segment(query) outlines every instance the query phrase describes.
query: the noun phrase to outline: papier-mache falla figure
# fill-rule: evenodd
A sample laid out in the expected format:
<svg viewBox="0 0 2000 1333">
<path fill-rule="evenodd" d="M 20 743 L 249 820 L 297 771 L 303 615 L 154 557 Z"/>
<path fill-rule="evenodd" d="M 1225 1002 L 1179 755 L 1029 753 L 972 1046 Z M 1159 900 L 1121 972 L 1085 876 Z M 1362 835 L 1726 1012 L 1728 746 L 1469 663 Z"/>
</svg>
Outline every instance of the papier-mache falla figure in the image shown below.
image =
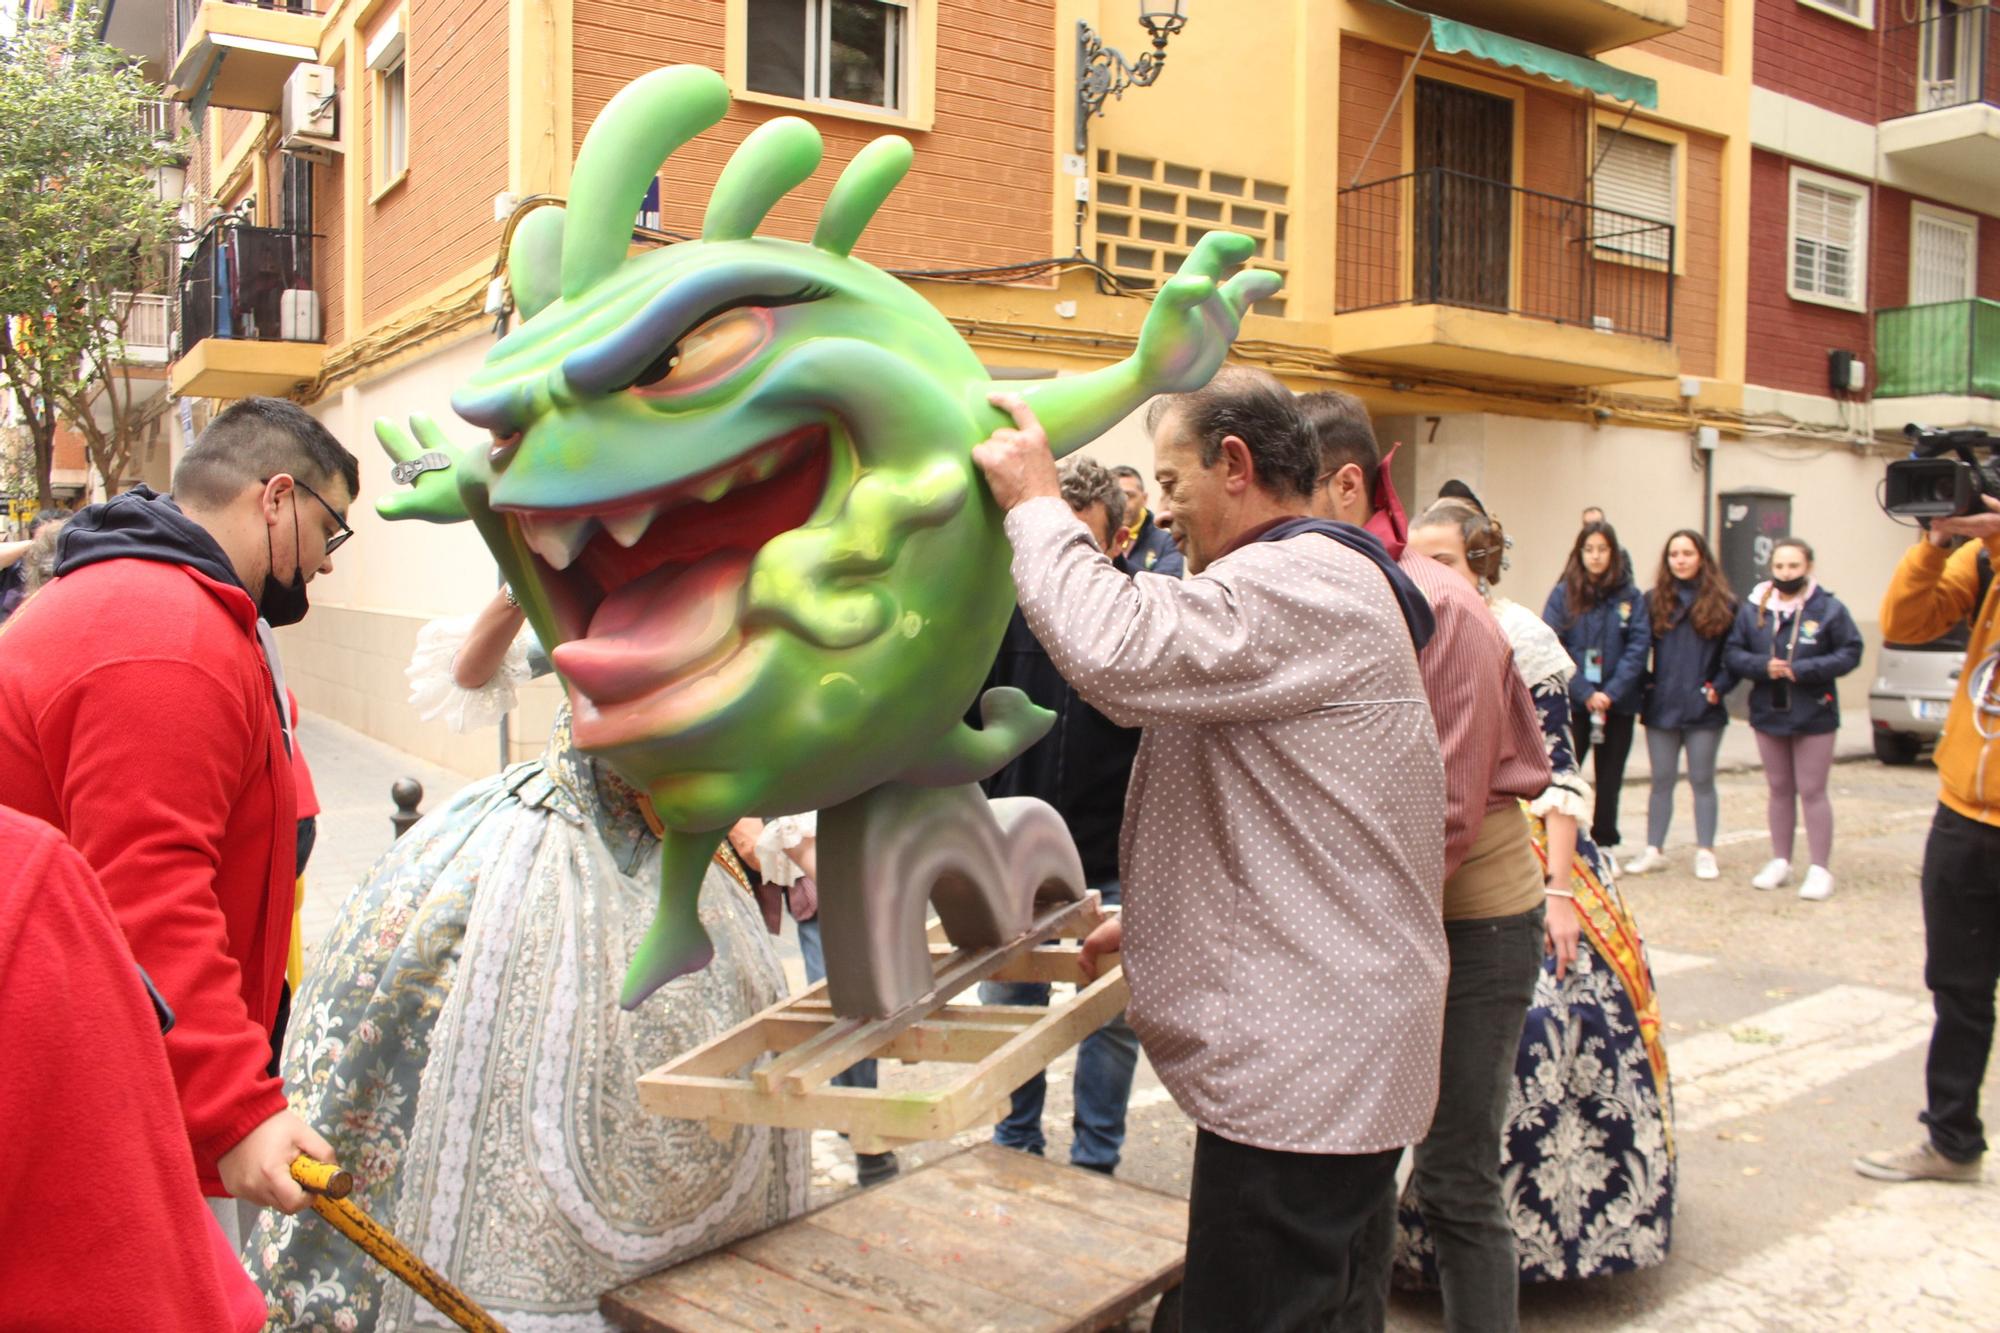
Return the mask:
<svg viewBox="0 0 2000 1333">
<path fill-rule="evenodd" d="M 545 760 L 476 786 L 425 822 L 476 824 L 441 840 L 421 823 L 356 892 L 425 878 L 484 844 L 447 911 L 464 944 L 411 937 L 412 905 L 377 932 L 350 902 L 326 954 L 339 983 L 308 975 L 285 1065 L 379 1216 L 512 1329 L 597 1329 L 603 1289 L 778 1221 L 804 1202 L 793 1136 L 757 1126 L 665 1158 L 655 1138 L 682 1124 L 639 1112 L 636 1076 L 773 1001 L 768 954 L 744 943 L 756 912 L 716 869 L 717 845 L 738 817 L 819 811 L 818 885 L 831 998 L 842 1014 L 882 1015 L 921 999 L 931 984 L 923 921 L 934 908 L 960 947 L 1006 944 L 1024 932 L 1038 904 L 1083 893 L 1078 857 L 1058 817 L 1040 801 L 985 801 L 975 783 L 1039 738 L 1052 719 L 1011 689 L 986 693 L 979 730 L 964 726 L 1013 608 L 1007 539 L 970 453 L 1005 417 L 987 402 L 991 379 L 954 328 L 910 288 L 850 252 L 911 163 L 911 145 L 891 135 L 862 148 L 837 179 L 809 244 L 754 235 L 765 214 L 818 168 L 823 144 L 808 121 L 776 117 L 748 135 L 716 181 L 699 239 L 630 255 L 631 223 L 664 161 L 729 110 L 727 84 L 710 69 L 679 66 L 641 76 L 607 104 L 579 150 L 567 203 L 522 217 L 506 261 L 520 323 L 451 402 L 489 441 L 458 448 L 429 417 L 376 428 L 405 488 L 377 504 L 385 517 L 475 523 L 567 688 L 571 718 Z M 1024 386 L 1059 455 L 1086 444 L 1154 394 L 1199 388 L 1218 369 L 1248 307 L 1277 290 L 1277 275 L 1244 269 L 1252 241 L 1211 232 L 1154 300 L 1132 356 L 1103 370 Z M 406 1328 L 431 1312 L 297 1219 L 267 1219 L 250 1248 L 281 1326 Z M 568 913 L 542 952 L 580 956 L 521 1003 L 441 1037 L 480 986 L 536 991 L 509 971 L 537 965 L 474 933 L 534 931 L 533 913 L 482 901 L 483 880 L 545 885 L 550 913 Z M 628 895 L 651 876 L 633 857 L 658 845 L 657 910 L 636 948 L 592 893 Z M 629 1025 L 689 1004 L 707 1011 L 676 1048 L 617 1049 Z M 389 976 L 358 976 L 335 955 L 342 929 L 385 966 L 425 972 L 400 1008 Z M 467 1044 L 502 1046 L 520 1040 L 518 1087 L 484 1092 Z M 376 1005 L 356 1024 L 317 1022 L 371 986 Z M 427 1045 L 387 1029 L 400 1021 L 441 1034 Z M 619 1019 L 601 977 L 623 967 Z M 553 846 L 541 828 L 575 827 Z M 635 794 L 656 818 L 633 821 Z"/>
</svg>

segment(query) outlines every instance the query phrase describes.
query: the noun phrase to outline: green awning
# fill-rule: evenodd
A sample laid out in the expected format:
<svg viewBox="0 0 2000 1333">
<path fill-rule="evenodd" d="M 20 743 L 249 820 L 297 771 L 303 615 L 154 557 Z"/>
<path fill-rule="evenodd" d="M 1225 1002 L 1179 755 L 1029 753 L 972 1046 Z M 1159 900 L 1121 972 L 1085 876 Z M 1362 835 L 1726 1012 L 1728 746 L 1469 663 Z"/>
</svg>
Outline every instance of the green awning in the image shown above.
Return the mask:
<svg viewBox="0 0 2000 1333">
<path fill-rule="evenodd" d="M 1563 83 L 1647 109 L 1658 108 L 1658 89 L 1655 80 L 1619 70 L 1602 62 L 1415 9 L 1394 0 L 1380 0 L 1392 7 L 1428 20 L 1430 27 L 1430 45 L 1443 54 L 1465 54 L 1502 66 Z"/>
</svg>

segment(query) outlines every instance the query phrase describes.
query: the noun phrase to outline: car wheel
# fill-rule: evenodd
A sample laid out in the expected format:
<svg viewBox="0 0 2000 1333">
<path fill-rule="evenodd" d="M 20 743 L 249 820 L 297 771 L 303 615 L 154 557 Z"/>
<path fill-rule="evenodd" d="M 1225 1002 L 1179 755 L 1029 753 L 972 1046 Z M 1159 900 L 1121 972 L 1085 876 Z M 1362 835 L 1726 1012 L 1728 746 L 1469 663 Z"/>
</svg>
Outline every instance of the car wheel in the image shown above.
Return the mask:
<svg viewBox="0 0 2000 1333">
<path fill-rule="evenodd" d="M 1876 757 L 1885 764 L 1901 766 L 1914 764 L 1920 756 L 1923 746 L 1923 739 L 1917 735 L 1878 730 L 1873 733 L 1873 746 Z"/>
</svg>

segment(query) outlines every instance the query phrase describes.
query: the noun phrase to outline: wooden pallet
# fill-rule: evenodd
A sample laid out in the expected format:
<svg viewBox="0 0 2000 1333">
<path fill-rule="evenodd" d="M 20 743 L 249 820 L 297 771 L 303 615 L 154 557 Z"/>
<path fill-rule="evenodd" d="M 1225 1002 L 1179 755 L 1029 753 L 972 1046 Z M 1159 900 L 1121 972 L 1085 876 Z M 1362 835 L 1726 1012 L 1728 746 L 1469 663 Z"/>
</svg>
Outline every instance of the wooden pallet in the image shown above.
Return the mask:
<svg viewBox="0 0 2000 1333">
<path fill-rule="evenodd" d="M 815 1330 L 819 1333 L 917 1333 L 921 1330 L 993 1330 L 997 1333 L 1066 1333 L 1107 1328 L 1180 1281 L 1185 1267 L 1186 1202 L 1143 1187 L 989 1144 L 956 1153 L 786 1223 L 606 1294 L 599 1307 L 614 1327 L 632 1333 L 741 1333 L 745 1330 Z"/>
<path fill-rule="evenodd" d="M 1097 979 L 1059 1007 L 954 1004 L 954 998 L 981 981 L 1076 981 L 1080 941 L 1104 919 L 1095 891 L 1078 902 L 1056 905 L 1039 914 L 1024 937 L 1007 947 L 981 950 L 954 950 L 932 924 L 933 992 L 919 1003 L 880 1019 L 840 1018 L 831 1009 L 824 982 L 763 1011 L 728 1032 L 640 1077 L 641 1106 L 657 1115 L 706 1121 L 720 1137 L 744 1123 L 847 1133 L 857 1152 L 882 1152 L 902 1144 L 943 1139 L 1000 1117 L 1013 1090 L 1125 1008 L 1129 993 L 1116 957 L 1107 960 Z M 871 1058 L 945 1066 L 927 1087 L 874 1090 L 831 1086 L 829 1081 L 852 1065 Z"/>
</svg>

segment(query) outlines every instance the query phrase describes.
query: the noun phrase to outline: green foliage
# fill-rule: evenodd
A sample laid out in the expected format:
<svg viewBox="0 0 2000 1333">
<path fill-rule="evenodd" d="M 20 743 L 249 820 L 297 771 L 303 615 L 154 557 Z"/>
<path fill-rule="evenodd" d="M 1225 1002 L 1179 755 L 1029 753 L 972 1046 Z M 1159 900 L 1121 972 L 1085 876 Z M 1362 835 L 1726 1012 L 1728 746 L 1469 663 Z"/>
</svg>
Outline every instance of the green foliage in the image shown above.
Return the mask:
<svg viewBox="0 0 2000 1333">
<path fill-rule="evenodd" d="M 162 201 L 151 171 L 179 163 L 178 147 L 158 140 L 143 113 L 161 91 L 149 84 L 128 55 L 97 40 L 99 13 L 88 3 L 72 13 L 23 18 L 13 39 L 0 43 L 0 218 L 5 218 L 6 242 L 0 250 L 0 387 L 13 396 L 32 440 L 38 497 L 46 503 L 54 430 L 59 419 L 82 432 L 97 468 L 114 489 L 123 477 L 143 424 L 131 410 L 132 392 L 120 370 L 126 311 L 117 294 L 165 290 L 168 247 L 178 230 L 176 201 Z"/>
</svg>

